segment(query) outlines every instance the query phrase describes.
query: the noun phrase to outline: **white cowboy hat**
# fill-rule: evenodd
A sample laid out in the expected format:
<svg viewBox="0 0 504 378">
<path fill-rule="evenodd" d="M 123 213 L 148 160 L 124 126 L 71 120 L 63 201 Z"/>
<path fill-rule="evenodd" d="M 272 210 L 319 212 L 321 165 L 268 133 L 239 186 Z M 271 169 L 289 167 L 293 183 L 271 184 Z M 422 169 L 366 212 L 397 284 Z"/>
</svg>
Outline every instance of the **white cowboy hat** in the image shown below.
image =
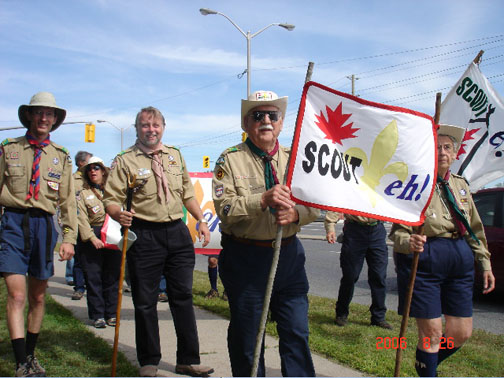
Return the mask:
<svg viewBox="0 0 504 378">
<path fill-rule="evenodd" d="M 87 164 L 79 168 L 79 171 L 83 174 L 85 173 L 88 166 L 92 164 L 99 165 L 108 173 L 110 170 L 110 168 L 106 166 L 105 165 L 102 159 L 96 156 L 92 156 L 88 161 Z"/>
<path fill-rule="evenodd" d="M 39 92 L 32 96 L 29 105 L 21 105 L 18 110 L 18 114 L 19 120 L 28 130 L 30 126 L 30 122 L 26 116 L 26 112 L 28 111 L 30 107 L 49 107 L 55 109 L 57 117 L 56 123 L 52 126 L 51 131 L 56 130 L 63 122 L 66 116 L 66 110 L 57 106 L 55 99 L 53 94 L 49 92 Z"/>
<path fill-rule="evenodd" d="M 256 107 L 266 105 L 271 105 L 277 107 L 281 112 L 283 117 L 285 117 L 286 109 L 287 109 L 288 97 L 286 96 L 279 98 L 277 94 L 271 91 L 260 90 L 256 91 L 249 95 L 247 100 L 242 99 L 241 104 L 241 128 L 245 131 L 244 117 L 247 115 L 250 110 Z"/>
<path fill-rule="evenodd" d="M 466 131 L 466 129 L 462 127 L 453 125 L 443 124 L 439 124 L 438 135 L 446 135 L 450 136 L 454 138 L 459 148 L 462 141 Z"/>
</svg>

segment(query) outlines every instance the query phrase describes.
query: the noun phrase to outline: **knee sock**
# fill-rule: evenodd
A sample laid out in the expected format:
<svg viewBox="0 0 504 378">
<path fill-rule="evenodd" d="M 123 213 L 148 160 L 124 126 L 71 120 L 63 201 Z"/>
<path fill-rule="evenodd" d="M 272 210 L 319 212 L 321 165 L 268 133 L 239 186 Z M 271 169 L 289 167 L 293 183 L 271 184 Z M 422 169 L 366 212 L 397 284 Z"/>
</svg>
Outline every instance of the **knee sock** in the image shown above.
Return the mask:
<svg viewBox="0 0 504 378">
<path fill-rule="evenodd" d="M 20 338 L 16 339 L 12 339 L 11 341 L 13 349 L 16 362 L 16 366 L 23 364 L 27 362 L 26 356 L 25 345 L 25 339 L 23 338 Z"/>
<path fill-rule="evenodd" d="M 28 331 L 27 330 L 26 339 L 26 355 L 32 355 L 33 357 L 36 344 L 38 337 L 39 334 L 37 333 L 32 333 Z"/>
<path fill-rule="evenodd" d="M 436 377 L 437 362 L 438 358 L 438 353 L 428 353 L 417 348 L 416 351 L 416 357 L 415 366 L 416 370 L 420 377 Z"/>
<path fill-rule="evenodd" d="M 218 268 L 216 267 L 213 268 L 209 267 L 208 268 L 208 273 L 209 279 L 211 286 L 211 288 L 217 291 L 218 291 L 217 286 L 217 272 Z"/>
<path fill-rule="evenodd" d="M 438 360 L 437 365 L 441 364 L 442 361 L 449 357 L 460 349 L 460 347 L 456 347 L 448 348 L 446 338 L 444 338 L 442 343 L 441 341 L 440 345 L 440 349 L 438 353 Z"/>
</svg>

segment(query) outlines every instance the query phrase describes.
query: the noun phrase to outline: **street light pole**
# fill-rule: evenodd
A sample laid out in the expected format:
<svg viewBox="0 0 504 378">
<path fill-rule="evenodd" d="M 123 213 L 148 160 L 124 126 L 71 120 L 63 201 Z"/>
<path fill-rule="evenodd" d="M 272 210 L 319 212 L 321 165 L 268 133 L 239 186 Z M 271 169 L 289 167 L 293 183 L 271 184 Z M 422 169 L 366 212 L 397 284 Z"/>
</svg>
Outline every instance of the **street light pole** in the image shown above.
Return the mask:
<svg viewBox="0 0 504 378">
<path fill-rule="evenodd" d="M 120 131 L 121 143 L 121 151 L 123 151 L 124 150 L 123 145 L 123 135 L 125 130 L 132 126 L 131 124 L 130 126 L 123 128 L 121 128 L 115 125 L 109 121 L 105 120 L 98 120 L 95 122 L 100 123 L 107 123 L 114 127 L 115 128 Z"/>
<path fill-rule="evenodd" d="M 216 14 L 220 15 L 226 18 L 247 40 L 247 70 L 246 68 L 247 76 L 247 99 L 250 94 L 251 90 L 251 39 L 253 38 L 267 29 L 272 26 L 279 26 L 289 31 L 294 31 L 295 25 L 284 23 L 273 23 L 266 26 L 253 34 L 249 31 L 246 33 L 230 18 L 226 15 L 220 12 L 216 11 L 206 8 L 201 8 L 200 12 L 203 16 Z"/>
</svg>

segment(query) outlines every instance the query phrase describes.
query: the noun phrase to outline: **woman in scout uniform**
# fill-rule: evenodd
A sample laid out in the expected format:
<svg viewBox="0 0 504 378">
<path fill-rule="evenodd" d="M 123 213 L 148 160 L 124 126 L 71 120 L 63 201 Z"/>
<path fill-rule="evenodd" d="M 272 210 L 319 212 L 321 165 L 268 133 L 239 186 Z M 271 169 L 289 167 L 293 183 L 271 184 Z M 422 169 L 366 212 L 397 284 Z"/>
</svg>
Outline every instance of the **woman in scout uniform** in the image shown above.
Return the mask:
<svg viewBox="0 0 504 378">
<path fill-rule="evenodd" d="M 100 236 L 106 214 L 102 200 L 103 196 L 103 190 L 108 174 L 109 169 L 105 167 L 103 160 L 94 156 L 89 159 L 88 163 L 78 169 L 82 172 L 83 182 L 83 188 L 78 197 L 78 218 L 80 239 L 79 244 L 84 272 L 86 279 L 88 314 L 95 328 L 105 328 L 107 324 L 112 327 L 116 325 L 116 312 L 121 259 L 121 255 L 119 251 L 105 248 Z"/>
<path fill-rule="evenodd" d="M 445 359 L 457 351 L 472 334 L 472 305 L 475 259 L 483 272 L 484 286 L 483 294 L 489 293 L 495 286 L 495 279 L 492 273 L 487 245 L 482 223 L 470 193 L 469 186 L 463 177 L 451 173 L 449 168 L 456 158 L 458 149 L 466 130 L 456 126 L 440 125 L 438 132 L 438 172 L 437 183 L 430 204 L 425 213 L 425 235 L 414 234 L 413 228 L 395 224 L 391 230 L 390 239 L 394 241 L 394 250 L 397 254 L 397 264 L 399 296 L 399 314 L 402 310 L 408 283 L 413 252 L 420 252 L 418 268 L 411 305 L 410 316 L 415 317 L 418 329 L 419 341 L 417 346 L 415 367 L 420 376 L 436 376 L 437 366 Z M 446 319 L 445 329 L 443 334 L 442 313 Z"/>
</svg>

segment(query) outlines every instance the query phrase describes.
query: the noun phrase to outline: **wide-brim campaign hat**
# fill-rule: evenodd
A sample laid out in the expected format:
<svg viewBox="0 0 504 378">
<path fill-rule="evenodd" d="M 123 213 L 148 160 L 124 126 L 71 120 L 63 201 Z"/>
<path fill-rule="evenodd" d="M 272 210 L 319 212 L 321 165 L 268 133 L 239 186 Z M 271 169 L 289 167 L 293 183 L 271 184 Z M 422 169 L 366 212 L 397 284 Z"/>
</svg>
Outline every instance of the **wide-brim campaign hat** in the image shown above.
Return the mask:
<svg viewBox="0 0 504 378">
<path fill-rule="evenodd" d="M 248 112 L 252 109 L 258 106 L 268 105 L 275 106 L 282 112 L 282 117 L 285 117 L 286 109 L 287 109 L 288 97 L 286 96 L 279 98 L 277 94 L 271 91 L 260 90 L 256 91 L 249 95 L 247 100 L 242 99 L 241 104 L 241 126 L 244 131 L 245 129 L 244 117 L 248 114 Z"/>
<path fill-rule="evenodd" d="M 438 131 L 438 135 L 446 135 L 450 136 L 454 138 L 458 146 L 461 144 L 465 134 L 466 130 L 464 127 L 457 126 L 453 125 L 444 124 L 440 124 L 439 127 Z"/>
<path fill-rule="evenodd" d="M 57 119 L 56 123 L 52 126 L 51 131 L 56 130 L 63 122 L 66 116 L 66 110 L 58 106 L 57 106 L 55 98 L 53 94 L 49 92 L 39 92 L 32 96 L 29 105 L 21 105 L 18 110 L 19 119 L 23 126 L 29 129 L 30 125 L 30 122 L 26 116 L 26 112 L 28 111 L 30 107 L 49 107 L 55 109 Z"/>
<path fill-rule="evenodd" d="M 88 166 L 93 165 L 99 165 L 108 173 L 110 170 L 110 168 L 106 166 L 105 165 L 102 159 L 96 156 L 92 156 L 88 161 L 87 164 L 79 168 L 79 171 L 83 174 L 85 174 L 86 171 Z"/>
</svg>

